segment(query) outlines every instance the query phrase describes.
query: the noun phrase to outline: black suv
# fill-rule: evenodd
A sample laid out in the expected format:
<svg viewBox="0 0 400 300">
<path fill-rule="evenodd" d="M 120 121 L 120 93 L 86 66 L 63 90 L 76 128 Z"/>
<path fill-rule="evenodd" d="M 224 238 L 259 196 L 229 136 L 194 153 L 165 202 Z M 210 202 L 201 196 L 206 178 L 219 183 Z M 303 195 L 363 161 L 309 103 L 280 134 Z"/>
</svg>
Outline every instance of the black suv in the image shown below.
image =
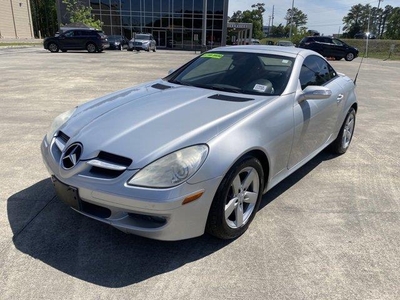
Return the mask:
<svg viewBox="0 0 400 300">
<path fill-rule="evenodd" d="M 342 41 L 338 39 L 330 37 L 322 36 L 311 36 L 305 37 L 300 41 L 299 47 L 302 48 L 313 50 L 325 57 L 333 57 L 337 60 L 341 60 L 343 57 L 347 61 L 351 61 L 358 56 L 358 49 L 348 45 Z"/>
<path fill-rule="evenodd" d="M 89 29 L 72 29 L 53 37 L 45 38 L 43 44 L 44 48 L 52 52 L 57 52 L 60 50 L 65 53 L 68 50 L 86 50 L 91 53 L 100 52 L 109 47 L 109 43 L 106 36 L 102 31 Z"/>
</svg>

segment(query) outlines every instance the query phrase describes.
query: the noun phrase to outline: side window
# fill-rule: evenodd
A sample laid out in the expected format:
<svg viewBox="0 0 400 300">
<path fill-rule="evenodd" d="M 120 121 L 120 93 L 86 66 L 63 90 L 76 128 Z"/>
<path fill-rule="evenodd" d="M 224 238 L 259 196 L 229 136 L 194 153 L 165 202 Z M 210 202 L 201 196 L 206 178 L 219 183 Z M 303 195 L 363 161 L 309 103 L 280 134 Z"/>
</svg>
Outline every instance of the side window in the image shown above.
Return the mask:
<svg viewBox="0 0 400 300">
<path fill-rule="evenodd" d="M 303 63 L 300 74 L 299 78 L 302 89 L 305 89 L 307 86 L 312 85 L 322 86 L 337 76 L 337 74 L 333 68 L 323 59 L 317 56 L 312 55 L 307 57 Z"/>
<path fill-rule="evenodd" d="M 329 38 L 326 37 L 322 38 L 322 40 L 323 42 L 328 44 L 332 44 L 332 40 Z"/>
<path fill-rule="evenodd" d="M 343 44 L 340 40 L 336 39 L 332 39 L 332 40 L 334 44 L 339 46 L 343 46 Z"/>
<path fill-rule="evenodd" d="M 74 35 L 74 31 L 70 30 L 72 31 L 68 31 L 63 35 L 66 37 L 73 37 Z"/>
</svg>

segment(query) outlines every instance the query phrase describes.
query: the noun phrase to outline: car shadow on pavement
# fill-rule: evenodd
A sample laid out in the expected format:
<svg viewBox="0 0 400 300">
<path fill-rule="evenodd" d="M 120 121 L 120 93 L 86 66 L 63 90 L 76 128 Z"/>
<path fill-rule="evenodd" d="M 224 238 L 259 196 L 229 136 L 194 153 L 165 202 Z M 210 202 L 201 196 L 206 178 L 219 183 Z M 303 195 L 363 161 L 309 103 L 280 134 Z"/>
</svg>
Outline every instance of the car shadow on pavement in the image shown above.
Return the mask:
<svg viewBox="0 0 400 300">
<path fill-rule="evenodd" d="M 100 286 L 115 288 L 122 287 L 137 283 L 158 275 L 169 272 L 218 251 L 232 242 L 220 240 L 206 234 L 200 237 L 182 241 L 172 242 L 157 241 L 126 234 L 110 226 L 81 215 L 71 209 L 57 198 L 50 179 L 45 179 L 24 190 L 12 195 L 7 202 L 8 217 L 13 234 L 13 242 L 17 249 L 69 275 Z M 262 209 L 302 178 L 323 161 L 330 159 L 332 156 L 322 153 L 302 168 L 274 188 L 263 197 Z"/>
</svg>

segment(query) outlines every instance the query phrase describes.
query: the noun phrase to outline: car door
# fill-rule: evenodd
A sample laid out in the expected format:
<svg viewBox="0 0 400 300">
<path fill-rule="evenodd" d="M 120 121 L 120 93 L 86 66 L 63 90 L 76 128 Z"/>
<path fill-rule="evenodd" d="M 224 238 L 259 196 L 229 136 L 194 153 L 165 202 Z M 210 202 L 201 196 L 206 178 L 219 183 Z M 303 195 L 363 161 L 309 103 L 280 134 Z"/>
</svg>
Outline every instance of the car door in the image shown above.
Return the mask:
<svg viewBox="0 0 400 300">
<path fill-rule="evenodd" d="M 74 39 L 76 38 L 74 30 L 69 30 L 59 36 L 60 48 L 63 49 L 74 49 Z"/>
<path fill-rule="evenodd" d="M 295 125 L 293 145 L 288 165 L 289 169 L 306 159 L 322 148 L 331 137 L 336 126 L 339 112 L 341 108 L 340 104 L 341 100 L 344 96 L 341 93 L 341 86 L 335 82 L 338 76 L 332 67 L 321 57 L 314 55 L 310 55 L 304 60 L 299 77 L 299 83 L 301 87 L 300 93 L 308 86 L 322 86 L 326 87 L 332 91 L 332 95 L 328 99 L 318 100 L 314 100 L 310 99 L 299 102 L 295 101 L 294 110 Z"/>
<path fill-rule="evenodd" d="M 346 48 L 342 41 L 341 41 L 337 39 L 332 39 L 332 41 L 334 49 L 335 52 L 334 57 L 345 57 L 346 53 Z"/>
</svg>

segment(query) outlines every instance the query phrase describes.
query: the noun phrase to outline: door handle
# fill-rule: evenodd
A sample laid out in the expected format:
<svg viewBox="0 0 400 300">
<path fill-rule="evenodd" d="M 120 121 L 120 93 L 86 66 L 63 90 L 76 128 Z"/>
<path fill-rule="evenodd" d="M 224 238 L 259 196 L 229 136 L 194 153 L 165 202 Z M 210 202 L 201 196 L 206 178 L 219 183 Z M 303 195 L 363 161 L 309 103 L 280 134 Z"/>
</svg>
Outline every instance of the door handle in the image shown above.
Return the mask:
<svg viewBox="0 0 400 300">
<path fill-rule="evenodd" d="M 343 100 L 344 96 L 343 94 L 339 94 L 337 97 L 337 103 L 339 103 Z"/>
</svg>

